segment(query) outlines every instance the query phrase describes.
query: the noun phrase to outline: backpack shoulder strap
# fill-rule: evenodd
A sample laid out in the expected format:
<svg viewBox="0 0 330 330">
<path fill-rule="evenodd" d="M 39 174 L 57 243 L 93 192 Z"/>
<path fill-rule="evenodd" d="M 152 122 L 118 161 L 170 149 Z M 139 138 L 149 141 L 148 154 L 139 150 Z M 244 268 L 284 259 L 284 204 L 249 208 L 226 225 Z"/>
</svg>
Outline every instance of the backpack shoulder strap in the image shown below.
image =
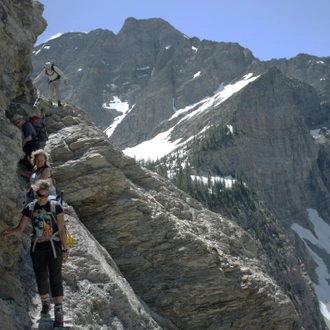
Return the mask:
<svg viewBox="0 0 330 330">
<path fill-rule="evenodd" d="M 38 168 L 33 172 L 36 172 L 41 169 L 40 173 L 38 174 L 40 174 L 47 168 L 49 168 L 49 166 L 45 165 L 40 168 Z"/>
<path fill-rule="evenodd" d="M 55 65 L 53 62 L 51 68 L 53 72 L 54 72 L 59 76 L 58 72 L 55 70 Z"/>
<path fill-rule="evenodd" d="M 35 206 L 35 202 L 37 202 L 35 200 L 29 203 L 29 207 L 31 218 L 32 219 Z"/>
<path fill-rule="evenodd" d="M 56 201 L 54 200 L 50 200 L 51 209 L 51 213 L 54 220 L 57 225 L 56 212 Z"/>
<path fill-rule="evenodd" d="M 33 222 L 34 215 L 34 211 L 36 200 L 33 200 L 33 201 L 29 203 L 29 205 L 30 217 L 33 228 L 34 228 L 34 220 Z"/>
</svg>

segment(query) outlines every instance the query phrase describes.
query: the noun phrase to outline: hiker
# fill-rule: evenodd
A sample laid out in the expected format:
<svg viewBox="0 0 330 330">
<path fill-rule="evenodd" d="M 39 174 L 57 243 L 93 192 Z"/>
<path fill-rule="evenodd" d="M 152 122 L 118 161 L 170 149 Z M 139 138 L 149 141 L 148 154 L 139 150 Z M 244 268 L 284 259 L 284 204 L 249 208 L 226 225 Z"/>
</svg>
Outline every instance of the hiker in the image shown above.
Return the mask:
<svg viewBox="0 0 330 330">
<path fill-rule="evenodd" d="M 54 185 L 54 180 L 52 171 L 49 162 L 49 157 L 47 153 L 42 149 L 34 151 L 31 155 L 31 163 L 33 167 L 33 171 L 19 171 L 18 174 L 29 177 L 30 185 L 27 189 L 27 202 L 33 201 L 34 197 L 32 186 L 35 184 L 37 180 L 47 180 L 50 184 L 50 195 L 56 197 L 56 189 Z"/>
<path fill-rule="evenodd" d="M 15 125 L 16 126 L 22 130 L 23 138 L 22 136 L 23 149 L 23 153 L 20 158 L 20 163 L 22 163 L 27 169 L 32 171 L 33 167 L 30 162 L 29 158 L 30 158 L 32 152 L 41 148 L 39 140 L 36 132 L 32 124 L 28 121 L 24 119 L 23 120 L 23 116 L 19 114 L 15 114 L 12 119 L 12 121 Z"/>
<path fill-rule="evenodd" d="M 63 295 L 62 262 L 68 261 L 68 254 L 67 241 L 64 220 L 64 212 L 61 204 L 55 201 L 49 201 L 48 198 L 50 191 L 50 183 L 46 180 L 39 180 L 31 187 L 37 193 L 37 200 L 32 202 L 24 207 L 21 219 L 18 225 L 14 229 L 2 231 L 2 236 L 20 235 L 27 225 L 30 218 L 33 228 L 33 235 L 31 239 L 30 255 L 31 257 L 42 305 L 41 316 L 47 316 L 51 308 L 49 292 L 51 292 L 54 304 L 54 327 L 63 327 Z M 51 203 L 55 203 L 55 211 L 56 215 L 52 216 L 52 208 Z M 56 222 L 53 218 L 56 217 Z"/>
<path fill-rule="evenodd" d="M 66 78 L 64 74 L 60 69 L 50 62 L 46 62 L 45 67 L 38 76 L 34 79 L 33 83 L 35 84 L 38 81 L 45 76 L 49 77 L 48 78 L 48 98 L 51 103 L 53 103 L 53 99 L 54 91 L 56 91 L 56 94 L 58 106 L 61 106 L 60 81 L 61 76 L 64 80 L 64 86 L 67 86 L 67 83 Z"/>
</svg>

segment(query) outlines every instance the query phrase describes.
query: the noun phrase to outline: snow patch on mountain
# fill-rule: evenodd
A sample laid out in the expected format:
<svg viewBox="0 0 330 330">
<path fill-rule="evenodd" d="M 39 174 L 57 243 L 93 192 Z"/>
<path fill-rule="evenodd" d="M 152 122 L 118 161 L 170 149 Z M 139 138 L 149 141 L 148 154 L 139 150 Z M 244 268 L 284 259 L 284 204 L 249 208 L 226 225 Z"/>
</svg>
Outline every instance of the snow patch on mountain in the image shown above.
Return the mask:
<svg viewBox="0 0 330 330">
<path fill-rule="evenodd" d="M 168 154 L 177 148 L 182 146 L 189 141 L 193 137 L 180 144 L 181 138 L 171 142 L 171 133 L 176 125 L 185 120 L 189 120 L 194 117 L 208 110 L 211 106 L 218 105 L 226 100 L 252 82 L 260 76 L 255 76 L 251 73 L 246 75 L 240 80 L 235 83 L 226 85 L 221 84 L 213 96 L 207 97 L 200 101 L 194 104 L 178 110 L 168 119 L 168 122 L 181 115 L 184 115 L 177 124 L 168 130 L 160 133 L 155 137 L 136 146 L 131 148 L 127 148 L 122 151 L 127 155 L 133 157 L 139 160 L 141 159 L 154 161 Z M 107 135 L 110 137 L 113 132 L 107 131 Z M 228 126 L 228 127 L 231 132 L 230 126 Z M 191 111 L 192 109 L 196 110 Z"/>
<path fill-rule="evenodd" d="M 118 96 L 114 96 L 112 101 L 111 101 L 108 103 L 104 103 L 102 104 L 102 108 L 110 109 L 114 109 L 123 113 L 124 113 L 129 109 L 129 105 L 128 102 L 123 101 L 122 102 Z"/>
<path fill-rule="evenodd" d="M 116 110 L 122 113 L 122 114 L 114 118 L 114 122 L 107 128 L 104 131 L 107 135 L 109 137 L 111 136 L 118 125 L 125 117 L 134 107 L 134 104 L 130 109 L 128 102 L 124 101 L 123 103 L 118 96 L 114 96 L 112 101 L 108 103 L 104 103 L 101 108 Z"/>
<path fill-rule="evenodd" d="M 330 287 L 329 283 L 330 279 L 330 256 L 329 252 L 330 234 L 330 226 L 319 216 L 317 211 L 313 209 L 307 209 L 310 221 L 313 227 L 313 232 L 310 230 L 303 227 L 296 223 L 294 223 L 291 227 L 298 235 L 305 244 L 311 255 L 317 265 L 316 272 L 318 276 L 318 283 L 314 283 L 314 287 L 320 306 L 321 314 L 330 321 L 330 314 L 326 306 L 326 304 L 330 302 Z"/>
</svg>

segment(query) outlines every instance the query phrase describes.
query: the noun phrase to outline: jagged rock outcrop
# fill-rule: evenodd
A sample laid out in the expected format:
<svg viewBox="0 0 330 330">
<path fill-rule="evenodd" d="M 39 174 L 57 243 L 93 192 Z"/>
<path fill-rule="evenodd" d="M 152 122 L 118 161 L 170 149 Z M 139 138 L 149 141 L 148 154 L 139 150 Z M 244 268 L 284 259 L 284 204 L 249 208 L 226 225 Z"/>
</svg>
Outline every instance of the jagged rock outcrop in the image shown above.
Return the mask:
<svg viewBox="0 0 330 330">
<path fill-rule="evenodd" d="M 0 5 L 0 29 L 1 33 L 0 44 L 1 49 L 0 60 L 1 64 L 0 97 L 0 109 L 5 110 L 8 106 L 10 101 L 16 98 L 29 102 L 31 101 L 31 93 L 33 96 L 33 87 L 30 78 L 32 72 L 31 53 L 33 49 L 33 45 L 36 41 L 38 36 L 44 31 L 47 25 L 46 21 L 42 18 L 43 6 L 41 3 L 24 0 L 25 1 L 12 0 L 14 1 L 3 1 Z"/>
<path fill-rule="evenodd" d="M 251 66 L 252 72 L 264 72 L 274 66 L 276 66 L 285 76 L 305 82 L 312 86 L 317 90 L 318 94 L 323 101 L 329 101 L 330 95 L 330 57 L 324 57 L 320 58 L 312 55 L 304 54 L 298 54 L 297 56 L 289 59 L 273 59 L 269 61 L 261 62 L 254 62 Z"/>
<path fill-rule="evenodd" d="M 216 329 L 243 328 L 248 329 L 299 328 L 295 318 L 292 304 L 271 279 L 261 272 L 256 259 L 256 250 L 254 242 L 248 234 L 228 220 L 203 208 L 200 204 L 186 195 L 171 184 L 152 173 L 142 169 L 134 160 L 125 156 L 109 142 L 104 134 L 93 124 L 83 120 L 84 113 L 71 105 L 65 105 L 62 109 L 56 110 L 46 121 L 48 130 L 53 133 L 46 148 L 51 156 L 59 189 L 64 189 L 66 201 L 72 205 L 83 222 L 96 239 L 110 252 L 119 268 L 134 290 L 153 310 L 169 319 L 181 329 Z"/>
<path fill-rule="evenodd" d="M 194 135 L 197 146 L 209 144 L 213 147 L 198 149 L 200 160 L 195 162 L 196 148 L 193 141 L 182 148 L 179 154 L 183 154 L 188 158 L 183 160 L 193 168 L 194 174 L 215 177 L 219 175 L 219 168 L 224 175 L 238 173 L 256 189 L 258 196 L 267 212 L 261 212 L 259 207 L 256 212 L 241 213 L 234 219 L 247 230 L 254 233 L 262 243 L 264 256 L 259 256 L 269 265 L 265 269 L 285 291 L 294 296 L 294 301 L 306 327 L 310 329 L 316 321 L 306 311 L 316 304 L 315 294 L 311 293 L 311 283 L 306 282 L 306 268 L 314 283 L 319 283 L 315 271 L 315 263 L 300 241 L 291 230 L 291 225 L 296 222 L 307 228 L 311 228 L 306 207 L 316 208 L 328 220 L 329 194 L 325 185 L 326 161 L 327 157 L 326 146 L 322 145 L 323 158 L 318 157 L 318 150 L 310 133 L 308 125 L 318 125 L 327 121 L 327 115 L 320 107 L 320 101 L 315 89 L 307 84 L 286 78 L 278 69 L 273 68 L 226 101 L 219 103 L 220 95 L 214 102 L 208 101 L 208 107 L 200 104 L 164 123 L 159 132 L 171 129 L 167 139 L 174 141 L 187 141 Z M 227 125 L 233 125 L 233 135 L 226 134 L 226 139 L 214 138 Z M 318 165 L 323 162 L 321 173 Z M 295 253 L 292 248 L 291 244 L 297 248 Z M 198 135 L 202 130 L 207 133 Z M 300 264 L 304 259 L 305 267 Z M 274 214 L 269 217 L 269 210 Z M 307 287 L 301 288 L 302 282 Z"/>
<path fill-rule="evenodd" d="M 0 231 L 4 230 L 8 226 L 14 224 L 19 217 L 19 212 L 24 196 L 24 189 L 20 187 L 18 178 L 16 174 L 17 163 L 21 152 L 21 140 L 19 131 L 11 124 L 5 115 L 11 102 L 17 98 L 22 98 L 29 102 L 31 95 L 32 85 L 30 78 L 32 71 L 31 52 L 38 35 L 46 28 L 46 22 L 42 17 L 43 5 L 29 1 L 14 1 L 1 1 L 0 6 L 0 44 L 1 48 L 0 57 L 0 125 L 1 129 L 0 140 L 0 189 L 3 199 L 0 208 Z M 0 313 L 1 325 L 14 324 L 7 329 L 15 329 L 15 322 L 10 314 L 14 312 L 16 320 L 21 319 L 24 323 L 28 318 L 25 307 L 27 306 L 24 300 L 24 289 L 20 286 L 17 278 L 19 270 L 19 264 L 23 255 L 22 244 L 8 244 L 0 239 L 0 276 L 1 286 Z"/>
</svg>

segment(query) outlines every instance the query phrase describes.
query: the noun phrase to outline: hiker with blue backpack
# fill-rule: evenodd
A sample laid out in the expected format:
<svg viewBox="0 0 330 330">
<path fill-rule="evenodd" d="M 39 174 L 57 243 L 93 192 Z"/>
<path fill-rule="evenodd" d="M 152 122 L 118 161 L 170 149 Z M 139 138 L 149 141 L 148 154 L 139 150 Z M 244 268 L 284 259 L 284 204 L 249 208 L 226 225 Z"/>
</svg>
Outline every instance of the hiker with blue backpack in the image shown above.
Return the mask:
<svg viewBox="0 0 330 330">
<path fill-rule="evenodd" d="M 19 114 L 15 114 L 12 119 L 13 124 L 22 130 L 22 135 L 23 153 L 20 158 L 20 163 L 21 163 L 28 169 L 26 170 L 31 170 L 34 168 L 31 164 L 29 159 L 32 152 L 41 148 L 39 139 L 37 134 L 36 131 L 31 123 L 23 118 L 23 116 Z"/>
<path fill-rule="evenodd" d="M 48 200 L 50 192 L 50 183 L 46 180 L 39 180 L 32 187 L 38 199 L 26 205 L 23 210 L 21 219 L 18 225 L 14 229 L 2 231 L 2 236 L 7 237 L 13 235 L 17 236 L 21 234 L 31 219 L 33 229 L 33 233 L 31 241 L 30 253 L 35 274 L 39 293 L 41 298 L 42 305 L 41 316 L 48 316 L 51 308 L 49 292 L 51 292 L 54 304 L 54 328 L 63 328 L 63 293 L 62 262 L 68 261 L 68 249 L 66 232 L 64 220 L 64 211 L 60 202 Z"/>
<path fill-rule="evenodd" d="M 38 76 L 34 79 L 33 84 L 37 83 L 41 78 L 46 77 L 48 78 L 48 98 L 51 103 L 53 103 L 54 90 L 56 92 L 57 102 L 58 106 L 62 106 L 61 102 L 60 83 L 60 79 L 63 78 L 65 88 L 67 84 L 66 78 L 63 72 L 51 62 L 45 62 L 45 67 Z"/>
</svg>

